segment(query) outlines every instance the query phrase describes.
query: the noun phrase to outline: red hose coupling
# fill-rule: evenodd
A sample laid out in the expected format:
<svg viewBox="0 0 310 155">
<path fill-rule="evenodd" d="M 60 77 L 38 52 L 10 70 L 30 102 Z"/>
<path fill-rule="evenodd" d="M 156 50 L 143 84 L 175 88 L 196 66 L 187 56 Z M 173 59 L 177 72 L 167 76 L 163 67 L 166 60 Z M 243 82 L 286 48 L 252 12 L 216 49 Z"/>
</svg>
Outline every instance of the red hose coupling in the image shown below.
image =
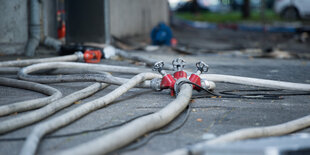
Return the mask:
<svg viewBox="0 0 310 155">
<path fill-rule="evenodd" d="M 198 75 L 194 74 L 191 74 L 190 78 L 189 79 L 191 82 L 196 84 L 200 86 L 201 86 L 201 79 Z M 196 91 L 200 91 L 200 88 L 194 85 L 193 84 L 193 89 L 198 90 Z"/>
<path fill-rule="evenodd" d="M 85 49 L 84 56 L 84 61 L 88 63 L 99 63 L 101 59 L 102 55 L 101 51 L 99 50 L 91 50 L 87 49 L 86 51 Z"/>
<path fill-rule="evenodd" d="M 187 76 L 186 72 L 182 71 L 178 71 L 174 73 L 174 78 L 178 80 L 178 79 L 183 78 L 187 78 Z"/>
<path fill-rule="evenodd" d="M 171 92 L 170 91 L 171 96 L 174 96 L 174 85 L 176 81 L 172 76 L 171 74 L 168 74 L 163 77 L 160 85 L 162 89 L 165 89 L 170 88 Z"/>
</svg>

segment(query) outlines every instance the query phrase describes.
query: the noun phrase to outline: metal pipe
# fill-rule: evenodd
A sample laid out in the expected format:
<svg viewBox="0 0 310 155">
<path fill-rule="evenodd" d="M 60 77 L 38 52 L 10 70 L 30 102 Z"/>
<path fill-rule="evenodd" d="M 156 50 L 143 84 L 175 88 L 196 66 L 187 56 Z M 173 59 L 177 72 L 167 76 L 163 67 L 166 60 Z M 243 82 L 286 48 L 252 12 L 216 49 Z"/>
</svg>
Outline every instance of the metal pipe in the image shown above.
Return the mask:
<svg viewBox="0 0 310 155">
<path fill-rule="evenodd" d="M 110 1 L 108 0 L 104 0 L 104 17 L 105 33 L 105 43 L 106 45 L 110 45 L 111 43 L 110 28 Z"/>
<path fill-rule="evenodd" d="M 30 37 L 26 46 L 26 51 L 25 55 L 28 56 L 34 56 L 36 48 L 38 47 L 40 40 L 40 20 L 41 16 L 40 11 L 40 5 L 38 0 L 30 0 Z"/>
</svg>

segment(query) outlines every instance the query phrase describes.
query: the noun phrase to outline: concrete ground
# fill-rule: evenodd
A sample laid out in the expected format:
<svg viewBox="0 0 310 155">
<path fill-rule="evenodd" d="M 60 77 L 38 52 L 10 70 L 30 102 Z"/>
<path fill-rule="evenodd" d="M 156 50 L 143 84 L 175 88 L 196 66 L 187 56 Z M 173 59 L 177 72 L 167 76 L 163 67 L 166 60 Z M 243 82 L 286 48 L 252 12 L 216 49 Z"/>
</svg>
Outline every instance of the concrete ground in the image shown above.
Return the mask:
<svg viewBox="0 0 310 155">
<path fill-rule="evenodd" d="M 117 151 L 111 154 L 159 154 L 167 152 L 193 144 L 204 140 L 207 135 L 221 135 L 241 128 L 265 126 L 277 124 L 292 120 L 310 114 L 309 103 L 310 95 L 304 96 L 285 96 L 280 100 L 243 99 L 221 98 L 208 98 L 194 99 L 191 104 L 192 108 L 189 118 L 181 128 L 171 133 L 154 137 L 145 145 L 137 149 L 123 152 Z M 304 83 L 310 84 L 310 61 L 294 59 L 290 60 L 274 59 L 255 59 L 249 57 L 201 53 L 197 55 L 189 55 L 179 54 L 170 50 L 166 51 L 161 50 L 154 52 L 138 52 L 132 53 L 139 55 L 171 63 L 173 59 L 180 57 L 186 61 L 186 68 L 189 70 L 195 70 L 195 63 L 201 60 L 206 62 L 210 66 L 209 73 L 225 74 L 285 81 Z M 99 110 L 93 112 L 69 125 L 50 134 L 55 135 L 64 134 L 103 127 L 120 123 L 133 117 L 150 112 L 158 111 L 169 103 L 175 99 L 169 95 L 169 90 L 158 92 L 147 89 L 134 88 L 123 95 L 112 104 Z M 50 153 L 72 147 L 108 133 L 116 128 L 97 132 L 90 132 L 82 135 L 51 139 L 43 139 L 39 148 L 38 154 Z M 44 95 L 39 93 L 21 89 L 0 86 L 0 105 L 4 105 L 20 101 L 44 97 Z M 61 91 L 64 96 L 89 86 L 92 82 L 76 82 L 72 83 L 62 83 L 51 84 L 49 85 Z M 71 106 L 60 111 L 43 121 L 56 117 L 73 109 L 84 103 L 105 95 L 115 89 L 118 86 L 109 86 L 109 87 Z M 19 153 L 24 141 L 0 141 L 0 154 L 7 154 L 14 155 Z M 25 137 L 30 133 L 35 124 L 0 136 L 0 139 L 7 138 Z M 216 92 L 228 90 L 245 89 L 259 89 L 256 87 L 222 83 L 217 83 Z M 102 63 L 107 64 L 130 66 L 136 66 L 130 61 L 103 60 Z M 185 113 L 182 113 L 179 117 L 163 129 L 165 130 L 170 129 L 176 126 L 184 119 Z M 18 113 L 3 117 L 0 117 L 0 122 L 24 114 Z M 114 74 L 117 76 L 129 78 L 134 75 L 128 75 Z M 16 59 L 16 57 L 1 57 L 1 60 L 12 59 Z M 16 75 L 2 75 L 0 76 L 16 78 Z M 310 128 L 298 132 L 310 133 Z M 194 91 L 194 95 L 199 94 Z"/>
</svg>

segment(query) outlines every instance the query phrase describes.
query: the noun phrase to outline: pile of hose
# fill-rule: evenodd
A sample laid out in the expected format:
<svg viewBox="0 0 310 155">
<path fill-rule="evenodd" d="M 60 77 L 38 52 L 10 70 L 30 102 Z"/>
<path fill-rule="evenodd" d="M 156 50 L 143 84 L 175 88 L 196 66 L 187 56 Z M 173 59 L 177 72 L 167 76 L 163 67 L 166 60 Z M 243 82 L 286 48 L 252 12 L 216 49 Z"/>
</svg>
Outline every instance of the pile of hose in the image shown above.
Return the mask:
<svg viewBox="0 0 310 155">
<path fill-rule="evenodd" d="M 10 114 L 16 112 L 20 112 L 34 109 L 42 107 L 62 97 L 62 93 L 56 89 L 49 86 L 37 83 L 19 80 L 1 77 L 0 78 L 0 85 L 5 86 L 19 88 L 26 89 L 42 93 L 50 96 L 41 98 L 25 101 L 23 101 L 6 105 L 0 106 L 0 116 L 2 116 Z"/>
</svg>

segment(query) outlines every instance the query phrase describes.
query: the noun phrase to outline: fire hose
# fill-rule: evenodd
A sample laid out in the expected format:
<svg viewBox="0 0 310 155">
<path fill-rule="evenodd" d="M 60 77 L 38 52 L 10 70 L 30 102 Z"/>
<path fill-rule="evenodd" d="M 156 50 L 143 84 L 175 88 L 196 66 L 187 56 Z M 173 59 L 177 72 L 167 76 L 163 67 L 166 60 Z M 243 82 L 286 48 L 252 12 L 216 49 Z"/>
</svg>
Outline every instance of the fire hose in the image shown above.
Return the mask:
<svg viewBox="0 0 310 155">
<path fill-rule="evenodd" d="M 310 86 L 306 84 L 299 84 L 287 82 L 241 77 L 225 75 L 207 74 L 200 74 L 207 71 L 207 66 L 201 62 L 196 64 L 197 72 L 192 74 L 188 78 L 187 73 L 182 70 L 184 66 L 183 61 L 177 58 L 174 62 L 174 67 L 176 71 L 173 75 L 165 73 L 163 70 L 163 62 L 156 63 L 153 69 L 158 71 L 164 78 L 158 79 L 161 76 L 148 73 L 142 73 L 134 77 L 112 92 L 103 97 L 87 103 L 77 108 L 70 112 L 63 115 L 42 123 L 35 127 L 32 133 L 28 137 L 25 144 L 20 154 L 34 154 L 37 148 L 37 146 L 40 140 L 44 135 L 57 129 L 79 118 L 96 109 L 101 108 L 110 103 L 119 96 L 142 81 L 149 79 L 153 79 L 150 84 L 154 90 L 170 89 L 172 95 L 178 95 L 176 100 L 181 101 L 188 99 L 177 100 L 183 96 L 184 96 L 183 89 L 187 90 L 189 85 L 182 82 L 189 81 L 195 85 L 189 87 L 197 90 L 202 89 L 197 86 L 203 86 L 205 79 L 218 82 L 225 82 L 274 88 L 283 89 L 307 91 L 310 91 Z M 81 148 L 77 147 L 60 152 L 65 154 L 78 152 L 91 153 L 89 147 L 93 148 L 93 153 L 106 153 L 125 145 L 147 132 L 160 128 L 161 126 L 152 125 L 153 128 L 141 129 L 146 127 L 143 125 L 145 120 L 152 120 L 156 121 L 157 118 L 162 115 L 161 111 L 165 111 L 164 115 L 168 115 L 165 110 L 162 110 L 157 113 L 142 117 L 117 130 L 110 135 L 106 135 L 95 140 L 84 144 L 80 144 Z M 19 77 L 27 77 L 27 74 L 42 69 L 47 69 L 50 63 L 45 63 L 43 68 L 41 68 L 40 64 L 28 68 L 20 72 Z M 106 70 L 99 67 L 101 65 L 94 65 L 84 64 L 83 69 L 94 69 L 93 66 L 101 71 L 112 71 L 130 73 L 130 71 L 112 67 Z M 128 134 L 127 129 L 132 136 L 128 136 L 116 138 L 117 140 L 113 141 L 113 145 L 105 144 L 107 137 L 118 136 L 124 134 Z M 114 149 L 104 149 L 91 145 L 95 142 L 100 142 L 100 145 L 112 148 Z M 68 68 L 73 67 L 75 63 L 69 63 Z M 173 119 L 167 121 L 160 119 L 158 120 L 168 123 Z M 142 131 L 137 133 L 133 132 L 133 130 Z M 178 87 L 181 87 L 179 94 L 178 92 Z M 190 94 L 189 99 L 191 95 L 191 91 L 189 94 L 185 94 L 185 96 Z M 21 74 L 25 72 L 26 76 Z M 137 125 L 139 128 L 133 128 Z M 174 118 L 179 114 L 175 114 Z M 63 67 L 62 65 L 57 66 L 59 67 Z M 166 107 L 169 107 L 173 102 Z M 180 108 L 183 109 L 187 106 Z M 57 65 L 57 63 L 52 65 Z"/>
<path fill-rule="evenodd" d="M 130 79 L 130 80 L 111 92 L 104 96 L 84 104 L 76 108 L 69 112 L 42 123 L 34 127 L 34 128 L 30 134 L 27 138 L 25 143 L 20 153 L 24 155 L 30 155 L 35 154 L 36 151 L 41 138 L 46 134 L 51 132 L 72 122 L 76 120 L 93 111 L 101 108 L 105 106 L 106 106 L 112 102 L 117 98 L 139 83 L 149 79 L 155 78 L 160 76 L 158 74 L 150 73 L 141 73 Z"/>
<path fill-rule="evenodd" d="M 17 112 L 25 111 L 38 108 L 46 105 L 62 97 L 62 93 L 56 89 L 49 86 L 37 83 L 19 80 L 1 77 L 0 78 L 0 85 L 25 89 L 27 89 L 39 92 L 50 96 L 48 97 L 44 97 L 42 98 L 25 101 L 14 103 L 7 105 L 0 106 L 0 116 L 2 116 Z"/>
<path fill-rule="evenodd" d="M 142 120 L 141 122 L 145 122 L 144 119 L 149 120 L 145 118 L 149 116 L 145 116 L 141 118 L 125 126 L 114 132 L 110 135 L 107 135 L 90 142 L 83 144 L 79 147 L 75 147 L 71 149 L 66 150 L 63 152 L 59 152 L 62 153 L 66 154 L 77 153 L 106 153 L 125 145 L 129 143 L 133 140 L 145 133 L 149 131 L 155 129 L 148 129 L 144 131 L 140 128 L 145 128 L 144 124 L 139 128 L 134 128 L 137 124 L 134 123 L 139 122 L 138 120 Z M 187 78 L 187 75 L 181 70 L 178 68 L 182 68 L 182 63 L 181 65 L 179 64 L 175 65 L 178 71 L 174 73 L 174 81 L 169 77 L 173 77 L 172 76 L 163 72 L 161 63 L 157 63 L 159 64 L 155 65 L 154 69 L 159 71 L 164 77 L 162 79 L 160 86 L 160 88 L 168 88 L 172 90 L 170 91 L 173 91 L 175 86 L 172 87 L 172 84 L 176 85 L 181 82 L 178 80 L 182 81 Z M 200 67 L 196 73 L 191 75 L 190 81 L 198 83 L 199 80 L 194 80 L 195 75 L 199 75 L 205 70 L 202 64 L 203 63 L 198 63 L 196 67 Z M 105 143 L 107 139 L 106 137 L 114 137 L 115 139 L 115 135 L 117 140 L 110 145 Z M 23 148 L 26 150 L 26 148 L 28 148 L 26 144 L 30 146 L 29 142 L 31 138 L 28 137 L 26 143 Z M 124 134 L 129 135 L 134 135 L 131 137 L 132 136 L 127 136 L 123 139 L 120 135 Z M 135 132 L 131 133 L 130 131 L 133 131 L 133 129 L 138 131 L 142 130 L 143 132 L 144 133 L 139 132 L 135 133 Z M 36 132 L 43 131 L 38 128 L 37 128 Z M 34 137 L 38 137 L 35 139 L 41 139 L 41 137 L 35 136 L 31 136 Z M 91 145 L 95 143 L 98 144 L 98 143 L 103 145 Z M 102 146 L 106 146 L 112 150 L 106 148 L 106 147 L 101 148 Z M 165 77 L 165 75 L 168 80 L 164 81 Z M 280 85 L 283 84 L 287 84 L 283 81 Z M 273 85 L 273 87 L 277 86 L 279 85 Z M 42 136 L 46 133 L 44 133 L 40 135 Z M 303 85 L 301 86 L 306 86 L 307 88 L 307 85 Z M 130 134 L 127 133 L 128 130 Z M 96 147 L 96 146 L 100 146 L 101 147 Z M 168 83 L 171 82 L 172 80 L 172 83 Z M 216 80 L 219 81 L 221 80 Z M 91 148 L 93 149 L 88 149 Z"/>
<path fill-rule="evenodd" d="M 25 126 L 41 120 L 51 115 L 64 108 L 69 106 L 75 102 L 80 100 L 91 95 L 104 88 L 109 85 L 105 84 L 95 83 L 79 91 L 73 93 L 65 97 L 55 101 L 42 108 L 38 109 L 26 114 L 6 120 L 1 122 L 0 127 L 0 134 L 2 134 Z"/>
</svg>

